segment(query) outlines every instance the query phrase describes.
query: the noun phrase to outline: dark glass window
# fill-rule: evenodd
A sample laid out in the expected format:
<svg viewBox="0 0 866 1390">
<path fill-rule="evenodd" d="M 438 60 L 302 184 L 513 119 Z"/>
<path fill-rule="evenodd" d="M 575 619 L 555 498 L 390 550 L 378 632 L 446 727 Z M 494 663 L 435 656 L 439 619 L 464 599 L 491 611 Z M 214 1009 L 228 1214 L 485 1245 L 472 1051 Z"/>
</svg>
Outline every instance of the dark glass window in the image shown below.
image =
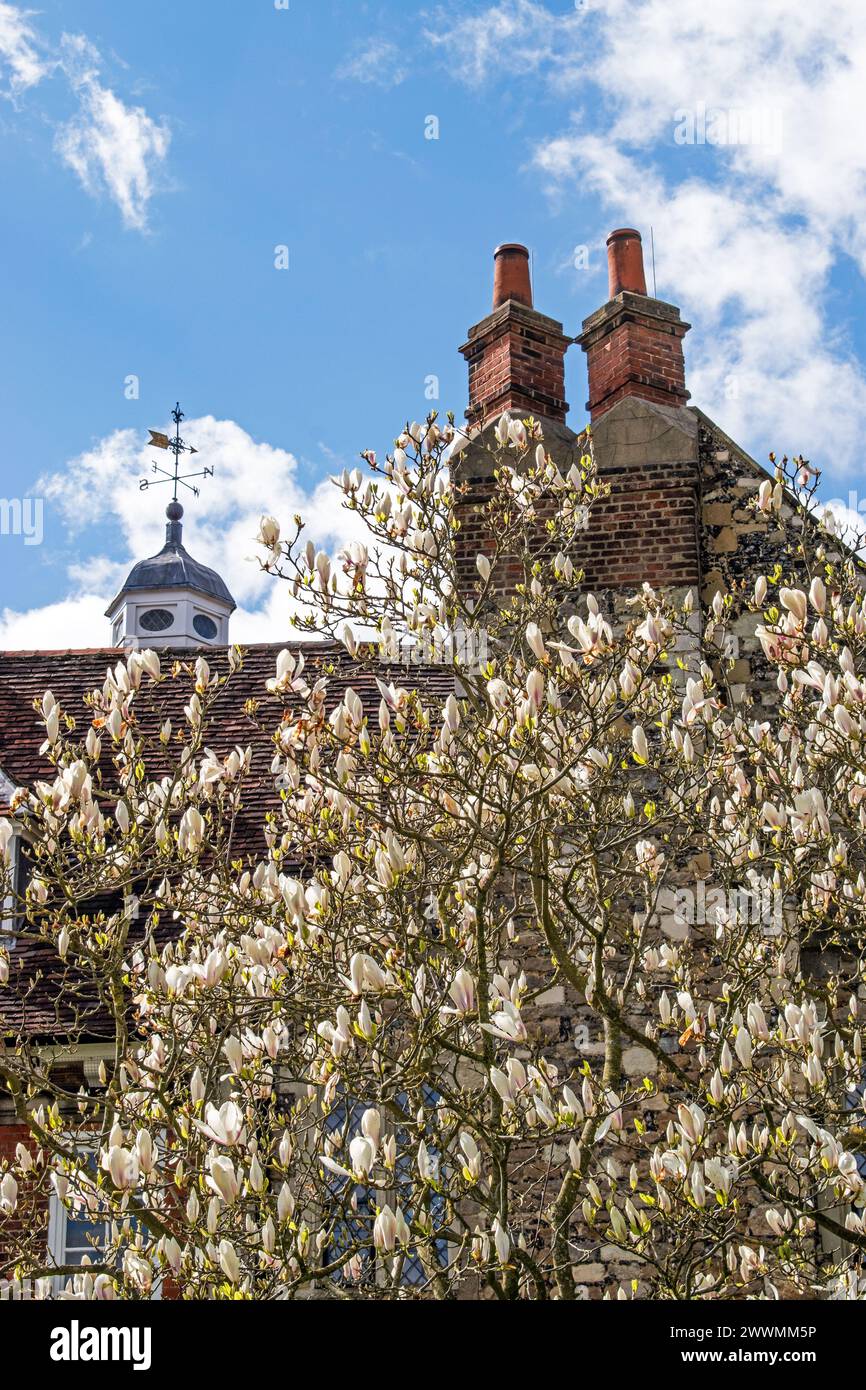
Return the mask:
<svg viewBox="0 0 866 1390">
<path fill-rule="evenodd" d="M 196 614 L 193 619 L 193 625 L 195 630 L 198 635 L 207 640 L 212 640 L 218 635 L 218 629 L 217 625 L 212 618 L 204 614 Z"/>
<path fill-rule="evenodd" d="M 401 1126 L 397 1128 L 398 1152 L 396 1170 L 401 1203 L 407 1222 L 412 1220 L 411 1194 L 414 1176 L 415 1142 Z M 402 1271 L 403 1285 L 422 1286 L 428 1284 L 428 1276 L 421 1260 L 415 1249 L 409 1249 Z M 445 1200 L 441 1193 L 433 1193 L 430 1205 L 430 1214 L 436 1226 L 443 1226 L 445 1219 Z M 438 1239 L 433 1242 L 431 1253 L 434 1259 L 444 1268 L 448 1262 L 448 1248 L 446 1239 Z M 434 1109 L 440 1096 L 431 1085 L 423 1085 L 423 1106 Z M 396 1098 L 399 1106 L 408 1114 L 410 1109 L 407 1097 L 402 1094 Z M 428 1152 L 433 1156 L 438 1156 L 438 1152 L 428 1138 Z"/>
<path fill-rule="evenodd" d="M 361 1185 L 352 1186 L 347 1179 L 333 1177 L 328 1180 L 336 1199 L 341 1198 L 344 1210 L 350 1203 L 354 1215 L 337 1221 L 332 1230 L 327 1258 L 334 1259 L 369 1238 L 375 1211 L 371 1192 Z M 411 1203 L 417 1140 L 408 1130 L 399 1125 L 396 1132 L 398 1149 L 396 1169 L 396 1192 L 390 1191 L 387 1197 L 393 1208 L 395 1196 L 402 1207 L 405 1219 L 411 1223 L 413 1213 Z M 330 1113 L 326 1121 L 329 1132 L 342 1134 L 346 1151 L 349 1139 L 360 1132 L 361 1120 L 367 1105 L 356 1103 L 350 1107 L 343 1099 Z M 400 1280 L 405 1286 L 425 1286 L 430 1280 L 415 1249 L 411 1248 L 406 1252 Z M 445 1199 L 437 1192 L 430 1203 L 430 1214 L 438 1227 L 445 1222 Z M 374 1253 L 366 1246 L 363 1252 L 363 1283 L 375 1283 Z M 436 1239 L 432 1246 L 432 1256 L 444 1269 L 448 1262 L 448 1245 L 446 1239 Z M 423 1088 L 424 1107 L 434 1108 L 439 1098 L 438 1093 L 428 1085 Z M 408 1098 L 402 1093 L 395 1099 L 408 1118 L 412 1116 Z M 436 1151 L 428 1142 L 428 1151 L 435 1155 Z M 347 1163 L 342 1152 L 337 1160 Z M 339 1272 L 332 1277 L 339 1280 Z"/>
<path fill-rule="evenodd" d="M 151 609 L 143 613 L 140 618 L 140 627 L 148 632 L 160 632 L 168 629 L 174 625 L 174 615 L 166 609 Z"/>
</svg>

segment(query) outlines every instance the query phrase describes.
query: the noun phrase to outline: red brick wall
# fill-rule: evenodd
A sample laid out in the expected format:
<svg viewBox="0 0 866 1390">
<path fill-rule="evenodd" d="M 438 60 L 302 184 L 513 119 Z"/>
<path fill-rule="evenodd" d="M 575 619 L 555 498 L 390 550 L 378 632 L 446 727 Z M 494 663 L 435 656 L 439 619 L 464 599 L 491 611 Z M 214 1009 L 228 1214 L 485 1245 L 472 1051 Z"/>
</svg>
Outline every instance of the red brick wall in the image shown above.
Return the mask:
<svg viewBox="0 0 866 1390">
<path fill-rule="evenodd" d="M 611 488 L 610 496 L 594 503 L 587 528 L 579 537 L 572 557 L 585 570 L 585 586 L 598 591 L 608 588 L 638 588 L 645 580 L 655 587 L 697 585 L 700 581 L 699 474 L 697 460 L 652 461 L 650 445 L 648 456 L 615 466 L 605 463 L 604 448 L 598 452 L 599 478 Z M 471 593 L 478 578 L 475 562 L 477 552 L 492 554 L 494 540 L 484 508 L 493 488 L 485 473 L 490 463 L 470 445 L 457 468 L 456 477 L 468 485 L 466 494 L 456 510 L 461 524 L 456 544 L 459 580 L 465 592 Z M 559 440 L 547 433 L 544 441 L 564 474 L 581 451 L 576 438 L 560 428 Z M 524 577 L 518 555 L 503 557 L 497 571 L 497 589 L 508 594 Z M 539 515 L 539 527 L 541 535 L 545 516 Z"/>
<path fill-rule="evenodd" d="M 700 577 L 698 478 L 696 465 L 687 462 L 655 464 L 646 461 L 638 470 L 600 467 L 600 478 L 611 486 L 611 495 L 593 506 L 589 526 L 582 539 L 578 554 L 586 574 L 585 583 L 590 589 L 639 587 L 645 580 L 654 586 L 698 584 Z"/>
<path fill-rule="evenodd" d="M 41 1197 L 36 1200 L 27 1191 L 25 1183 L 19 1180 L 18 1209 L 13 1217 L 0 1217 L 0 1278 L 9 1278 L 12 1271 L 4 1269 L 5 1261 L 11 1257 L 12 1249 L 10 1237 L 15 1238 L 26 1231 L 43 1227 L 47 1239 L 47 1227 L 48 1211 L 47 1202 Z M 15 1161 L 17 1144 L 22 1143 L 31 1149 L 35 1148 L 28 1127 L 19 1123 L 0 1123 L 0 1161 Z"/>
</svg>

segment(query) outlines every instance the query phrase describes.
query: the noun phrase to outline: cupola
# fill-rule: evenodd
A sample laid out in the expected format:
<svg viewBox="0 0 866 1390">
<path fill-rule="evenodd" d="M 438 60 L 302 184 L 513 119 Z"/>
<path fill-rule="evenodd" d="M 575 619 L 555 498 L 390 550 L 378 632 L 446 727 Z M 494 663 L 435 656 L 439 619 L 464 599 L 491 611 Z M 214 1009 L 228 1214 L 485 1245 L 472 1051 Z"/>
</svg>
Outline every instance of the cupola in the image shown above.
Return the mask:
<svg viewBox="0 0 866 1390">
<path fill-rule="evenodd" d="M 237 606 L 224 581 L 216 572 L 194 559 L 182 544 L 183 507 L 176 499 L 167 505 L 166 543 L 158 553 L 134 566 L 121 589 L 106 611 L 111 627 L 112 646 L 135 647 L 189 648 L 229 645 L 229 618 Z"/>
</svg>

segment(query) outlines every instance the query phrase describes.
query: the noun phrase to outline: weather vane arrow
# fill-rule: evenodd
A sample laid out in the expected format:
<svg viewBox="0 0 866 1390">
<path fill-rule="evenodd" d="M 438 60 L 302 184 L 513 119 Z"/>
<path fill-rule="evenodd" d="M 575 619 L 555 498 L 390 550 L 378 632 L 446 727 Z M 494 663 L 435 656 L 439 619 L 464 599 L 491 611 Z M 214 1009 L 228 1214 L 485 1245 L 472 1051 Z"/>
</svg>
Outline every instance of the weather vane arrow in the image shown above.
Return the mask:
<svg viewBox="0 0 866 1390">
<path fill-rule="evenodd" d="M 197 448 L 185 442 L 180 435 L 180 424 L 185 417 L 178 402 L 171 414 L 175 424 L 175 434 L 173 438 L 159 431 L 149 429 L 150 438 L 148 442 L 151 446 L 171 452 L 174 456 L 173 469 L 166 469 L 153 460 L 153 472 L 162 476 L 150 479 L 145 478 L 140 480 L 140 490 L 144 491 L 153 486 L 168 482 L 173 483 L 173 500 L 177 502 L 178 486 L 187 487 L 195 496 L 199 496 L 199 488 L 191 484 L 190 479 L 201 477 L 212 477 L 214 473 L 213 467 L 205 467 L 197 472 L 180 474 L 182 454 L 194 455 L 199 452 Z"/>
</svg>

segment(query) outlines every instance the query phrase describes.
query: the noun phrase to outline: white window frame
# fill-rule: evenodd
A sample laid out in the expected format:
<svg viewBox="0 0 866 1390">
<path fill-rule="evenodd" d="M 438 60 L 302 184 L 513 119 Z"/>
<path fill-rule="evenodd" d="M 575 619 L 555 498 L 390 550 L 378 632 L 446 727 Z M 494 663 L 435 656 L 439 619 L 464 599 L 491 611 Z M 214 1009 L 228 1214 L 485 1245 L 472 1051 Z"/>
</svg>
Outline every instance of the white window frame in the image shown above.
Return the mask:
<svg viewBox="0 0 866 1390">
<path fill-rule="evenodd" d="M 55 1191 L 49 1195 L 47 1244 L 49 1256 L 58 1265 L 64 1267 L 71 1263 L 68 1258 L 67 1229 L 70 1213 Z M 53 1291 L 57 1294 L 61 1293 L 72 1276 L 67 1273 L 53 1276 L 52 1281 Z M 162 1297 L 162 1278 L 152 1288 L 149 1296 L 150 1300 L 160 1301 Z M 97 1263 L 98 1249 L 89 1245 L 76 1247 L 76 1251 L 91 1254 L 93 1262 Z M 96 1152 L 96 1142 L 78 1150 L 82 1153 Z M 88 1267 L 82 1264 L 78 1266 L 83 1273 Z M 107 1219 L 101 1224 L 108 1225 Z"/>
<path fill-rule="evenodd" d="M 73 1262 L 68 1259 L 67 1228 L 70 1213 L 54 1191 L 49 1198 L 49 1216 L 48 1245 L 50 1256 L 58 1266 L 65 1266 Z M 96 1247 L 88 1246 L 76 1247 L 76 1252 L 89 1253 L 95 1263 L 98 1253 Z M 57 1283 L 61 1286 L 72 1276 L 66 1275 L 57 1275 Z M 87 1266 L 81 1265 L 82 1272 Z M 108 1225 L 107 1221 L 100 1224 Z"/>
<path fill-rule="evenodd" d="M 3 898 L 3 915 L 0 924 L 0 945 L 5 946 L 7 950 L 14 949 L 16 939 L 14 935 L 8 934 L 5 928 L 6 923 L 16 920 L 14 911 L 16 900 L 15 892 L 20 873 L 21 835 L 14 823 L 10 820 L 13 832 L 10 844 L 12 850 L 11 861 L 12 885 L 13 892 Z"/>
<path fill-rule="evenodd" d="M 50 1258 L 60 1266 L 68 1265 L 67 1224 L 71 1214 L 53 1189 L 49 1196 L 47 1246 Z M 101 1044 L 83 1044 L 71 1049 L 60 1047 L 43 1049 L 42 1054 L 49 1066 L 58 1058 L 81 1062 L 89 1086 L 95 1083 L 95 1075 L 100 1063 L 109 1061 L 113 1054 Z M 71 1275 L 63 1274 L 52 1277 L 53 1291 L 57 1294 L 62 1292 Z M 94 1141 L 77 1145 L 77 1151 L 82 1154 L 97 1154 L 98 1140 L 94 1133 Z M 150 1292 L 150 1300 L 162 1300 L 162 1279 Z M 84 1253 L 91 1253 L 94 1261 L 98 1253 L 93 1246 L 83 1247 L 78 1247 Z M 66 1138 L 71 1142 L 73 1136 L 67 1133 Z"/>
</svg>

